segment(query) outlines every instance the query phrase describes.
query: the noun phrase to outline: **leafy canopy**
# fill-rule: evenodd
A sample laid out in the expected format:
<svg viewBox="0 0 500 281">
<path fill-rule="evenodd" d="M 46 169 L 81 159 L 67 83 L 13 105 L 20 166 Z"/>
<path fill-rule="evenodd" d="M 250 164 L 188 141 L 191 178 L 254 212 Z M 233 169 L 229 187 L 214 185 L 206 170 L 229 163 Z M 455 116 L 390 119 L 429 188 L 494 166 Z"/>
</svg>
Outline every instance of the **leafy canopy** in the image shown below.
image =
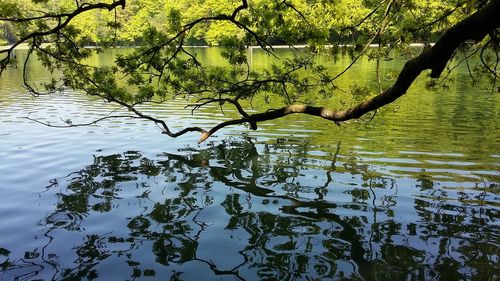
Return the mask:
<svg viewBox="0 0 500 281">
<path fill-rule="evenodd" d="M 195 0 L 0 0 L 1 43 L 13 45 L 1 51 L 0 71 L 17 62 L 13 57 L 13 50 L 22 44 L 28 44 L 28 61 L 34 52 L 47 69 L 54 73 L 54 79 L 43 86 L 51 91 L 69 87 L 123 106 L 136 115 L 161 125 L 164 134 L 175 137 L 194 130 L 202 133 L 201 142 L 220 128 L 230 125 L 248 123 L 255 129 L 258 122 L 281 117 L 293 113 L 303 113 L 320 116 L 338 123 L 361 116 L 393 101 L 404 93 L 421 71 L 431 68 L 439 76 L 447 62 L 458 53 L 463 53 L 466 61 L 474 55 L 478 55 L 483 67 L 477 67 L 479 75 L 488 76 L 494 84 L 497 78 L 498 22 L 485 16 L 498 11 L 498 1 L 473 0 L 265 0 Z M 421 67 L 417 73 L 401 73 L 393 87 L 370 93 L 366 87 L 352 87 L 353 100 L 359 102 L 371 95 L 367 100 L 352 108 L 342 111 L 334 111 L 311 104 L 319 97 L 330 97 L 338 90 L 336 79 L 344 73 L 364 54 L 375 60 L 388 59 L 394 53 L 406 55 Z M 153 102 L 160 103 L 178 96 L 194 99 L 193 111 L 211 103 L 227 103 L 236 107 L 242 118 L 222 123 L 208 131 L 197 127 L 188 128 L 176 133 L 172 132 L 164 121 L 140 112 L 136 105 Z M 88 46 L 110 47 L 123 46 L 137 46 L 133 53 L 117 57 L 114 64 L 109 66 L 97 66 L 89 63 L 91 56 L 103 49 Z M 329 53 L 332 57 L 332 64 L 340 50 L 352 57 L 352 65 L 339 73 L 332 73 L 325 67 L 315 63 L 315 55 Z M 285 108 L 248 115 L 243 107 L 257 95 L 267 99 L 281 100 Z M 247 52 L 253 45 L 263 49 L 276 61 L 269 69 L 252 70 L 249 65 Z M 220 46 L 225 65 L 212 65 L 197 58 L 195 50 L 188 47 L 198 45 Z M 455 38 L 450 29 L 466 30 L 463 26 L 477 29 L 480 38 L 465 35 Z M 274 49 L 275 45 L 292 46 L 293 57 L 280 57 Z M 409 49 L 409 43 L 420 43 L 424 45 L 423 53 L 417 57 Z M 42 93 L 25 74 L 25 85 L 35 96 Z M 489 22 L 482 27 L 469 23 L 468 18 L 480 18 L 475 14 L 481 14 L 484 20 Z M 306 45 L 304 49 L 295 49 L 295 45 Z M 427 65 L 432 59 L 435 55 L 435 65 Z M 377 44 L 378 48 L 369 48 L 370 44 Z M 484 50 L 492 46 L 493 53 Z M 401 81 L 410 82 L 400 87 Z M 435 48 L 429 44 L 438 41 Z M 440 84 L 434 81 L 429 86 Z"/>
</svg>

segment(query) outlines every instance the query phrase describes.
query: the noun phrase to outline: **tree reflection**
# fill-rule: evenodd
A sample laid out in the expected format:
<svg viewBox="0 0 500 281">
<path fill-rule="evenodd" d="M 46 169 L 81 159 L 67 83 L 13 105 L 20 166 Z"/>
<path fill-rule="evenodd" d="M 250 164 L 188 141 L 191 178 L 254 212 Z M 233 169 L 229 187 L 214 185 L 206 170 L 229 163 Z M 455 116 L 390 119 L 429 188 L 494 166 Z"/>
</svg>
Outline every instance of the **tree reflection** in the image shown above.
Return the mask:
<svg viewBox="0 0 500 281">
<path fill-rule="evenodd" d="M 496 210 L 478 202 L 495 194 L 491 187 L 485 187 L 482 198 L 469 198 L 471 194 L 461 193 L 459 202 L 447 200 L 447 192 L 425 177 L 414 182 L 422 195 L 413 200 L 415 214 L 409 219 L 401 217 L 402 209 L 411 208 L 397 203 L 397 181 L 371 173 L 368 166 L 358 165 L 352 158 L 339 163 L 340 142 L 335 153 L 326 161 L 309 157 L 308 143 L 280 142 L 274 145 L 229 140 L 202 150 L 184 149 L 180 154 L 163 154 L 151 159 L 137 152 L 94 157 L 92 164 L 61 179 L 54 180 L 44 196 L 55 196 L 57 200 L 54 210 L 41 221 L 42 232 L 38 247 L 21 258 L 12 257 L 8 249 L 0 248 L 0 268 L 4 275 L 21 280 L 33 278 L 77 280 L 107 279 L 111 276 L 120 279 L 154 278 L 175 280 L 196 279 L 244 279 L 293 280 L 316 279 L 377 280 L 451 280 L 471 278 L 486 280 L 498 277 L 498 268 L 492 266 L 498 258 L 498 246 L 489 242 L 498 238 L 495 222 Z M 320 171 L 322 176 L 311 174 Z"/>
</svg>

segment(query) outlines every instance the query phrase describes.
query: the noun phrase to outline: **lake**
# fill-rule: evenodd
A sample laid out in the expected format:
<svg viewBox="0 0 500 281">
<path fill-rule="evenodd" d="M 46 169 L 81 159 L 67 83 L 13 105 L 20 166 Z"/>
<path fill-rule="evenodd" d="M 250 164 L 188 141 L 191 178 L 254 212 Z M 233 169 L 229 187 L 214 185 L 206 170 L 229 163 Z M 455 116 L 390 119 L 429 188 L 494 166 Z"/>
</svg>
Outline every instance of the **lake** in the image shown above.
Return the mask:
<svg viewBox="0 0 500 281">
<path fill-rule="evenodd" d="M 330 122 L 318 118 L 296 115 L 263 123 L 256 132 L 240 126 L 223 129 L 204 143 L 197 146 L 198 134 L 190 134 L 174 139 L 166 137 L 153 123 L 135 119 L 105 121 L 93 126 L 62 129 L 47 127 L 26 119 L 26 116 L 63 125 L 62 120 L 71 119 L 73 123 L 89 122 L 113 110 L 117 107 L 68 90 L 60 94 L 31 98 L 21 86 L 22 68 L 6 70 L 0 80 L 0 280 L 408 280 L 498 280 L 500 276 L 500 95 L 483 84 L 471 85 L 467 68 L 457 67 L 448 88 L 436 91 L 425 90 L 426 77 L 422 76 L 401 99 L 380 111 L 371 121 L 367 118 L 338 127 Z M 160 105 L 143 106 L 141 110 L 163 119 L 175 129 L 194 124 L 207 128 L 234 115 L 234 109 L 215 106 L 200 110 L 193 116 L 182 99 Z M 357 83 L 377 87 L 375 62 L 364 58 L 337 82 L 345 90 Z M 30 79 L 40 82 L 48 78 L 48 73 L 34 60 L 27 66 Z M 401 70 L 404 58 L 381 62 L 381 71 L 390 76 Z M 251 55 L 252 67 L 266 68 L 272 59 L 256 48 Z M 336 62 L 326 57 L 321 60 L 334 74 L 350 63 L 348 56 L 341 56 Z M 219 52 L 215 47 L 197 50 L 203 60 L 217 63 Z M 119 50 L 109 50 L 93 58 L 96 64 L 108 64 Z M 252 113 L 266 110 L 265 102 L 256 100 Z M 26 52 L 21 50 L 16 54 L 21 60 Z M 286 57 L 289 50 L 276 50 Z"/>
</svg>

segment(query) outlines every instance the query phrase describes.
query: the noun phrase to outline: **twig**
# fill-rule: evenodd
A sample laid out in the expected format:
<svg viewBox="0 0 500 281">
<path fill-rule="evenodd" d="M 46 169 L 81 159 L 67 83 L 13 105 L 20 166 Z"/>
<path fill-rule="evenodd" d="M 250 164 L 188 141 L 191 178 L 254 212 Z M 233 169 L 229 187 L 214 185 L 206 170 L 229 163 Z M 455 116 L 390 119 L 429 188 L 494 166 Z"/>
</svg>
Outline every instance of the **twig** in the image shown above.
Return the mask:
<svg viewBox="0 0 500 281">
<path fill-rule="evenodd" d="M 31 118 L 30 116 L 30 112 L 27 117 L 23 117 L 26 119 L 46 126 L 54 128 L 62 128 L 81 127 L 94 125 L 104 120 L 110 119 L 129 118 L 137 119 L 141 119 L 141 117 L 129 115 L 118 115 L 106 116 L 87 123 L 83 123 L 73 124 L 69 123 L 66 121 L 62 120 L 62 121 L 67 123 L 67 125 L 55 125 L 51 124 L 48 122 L 44 122 L 37 119 Z"/>
</svg>

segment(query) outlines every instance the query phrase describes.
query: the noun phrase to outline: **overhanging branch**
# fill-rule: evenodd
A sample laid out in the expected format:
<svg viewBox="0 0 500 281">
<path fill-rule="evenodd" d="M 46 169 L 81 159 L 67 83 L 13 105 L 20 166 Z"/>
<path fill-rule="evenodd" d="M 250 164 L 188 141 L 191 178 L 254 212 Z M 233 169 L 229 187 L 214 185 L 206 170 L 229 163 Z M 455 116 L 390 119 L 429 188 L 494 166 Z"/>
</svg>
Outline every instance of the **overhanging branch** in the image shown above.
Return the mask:
<svg viewBox="0 0 500 281">
<path fill-rule="evenodd" d="M 141 119 L 143 118 L 137 116 L 131 115 L 112 115 L 99 118 L 90 122 L 84 123 L 78 123 L 74 124 L 69 120 L 61 120 L 66 124 L 64 125 L 56 125 L 46 122 L 41 121 L 37 119 L 30 117 L 29 113 L 28 116 L 24 118 L 26 119 L 52 128 L 63 128 L 80 127 L 84 127 L 94 125 L 102 121 L 110 119 Z"/>
<path fill-rule="evenodd" d="M 238 119 L 226 121 L 217 125 L 210 130 L 203 133 L 199 142 L 202 142 L 219 130 L 230 125 L 236 125 L 244 123 L 255 123 L 280 118 L 290 114 L 298 113 L 321 117 L 336 123 L 359 118 L 365 114 L 393 102 L 400 97 L 405 94 L 416 78 L 425 70 L 430 69 L 432 78 L 438 78 L 455 51 L 461 43 L 471 40 L 477 42 L 482 40 L 490 33 L 500 26 L 500 0 L 492 0 L 480 10 L 452 27 L 438 40 L 434 46 L 429 49 L 425 49 L 420 55 L 410 60 L 405 64 L 393 86 L 381 93 L 345 110 L 334 110 L 323 107 L 317 107 L 305 105 L 292 105 L 277 109 L 251 115 Z"/>
<path fill-rule="evenodd" d="M 276 109 L 250 115 L 246 113 L 236 99 L 214 99 L 210 102 L 230 102 L 235 106 L 242 117 L 238 119 L 231 120 L 220 123 L 208 131 L 199 127 L 189 127 L 177 132 L 172 132 L 163 120 L 144 114 L 138 110 L 134 106 L 114 97 L 110 94 L 104 94 L 100 97 L 112 102 L 120 104 L 139 117 L 153 122 L 162 127 L 164 133 L 171 137 L 177 137 L 189 132 L 198 132 L 202 134 L 200 142 L 205 140 L 219 130 L 227 126 L 248 123 L 254 128 L 256 123 L 279 118 L 292 114 L 300 113 L 323 118 L 338 124 L 347 120 L 359 118 L 365 114 L 393 102 L 406 93 L 409 88 L 418 76 L 425 70 L 431 70 L 430 77 L 435 78 L 439 77 L 457 49 L 463 43 L 469 41 L 480 41 L 497 29 L 500 25 L 500 0 L 492 0 L 480 10 L 452 27 L 429 49 L 424 49 L 420 55 L 408 61 L 404 66 L 394 84 L 389 88 L 381 93 L 345 110 L 334 110 L 329 108 L 295 104 Z M 254 36 L 258 44 L 265 48 L 270 45 L 236 19 L 238 12 L 248 7 L 246 1 L 242 1 L 242 5 L 236 8 L 231 15 L 220 15 L 212 17 L 201 18 L 186 25 L 171 39 L 149 49 L 140 55 L 158 52 L 165 46 L 182 36 L 197 24 L 206 21 L 229 21 Z M 65 20 L 53 29 L 45 32 L 55 33 L 64 27 L 70 20 L 69 15 Z M 22 41 L 46 35 L 46 33 L 34 33 Z M 383 30 L 385 24 L 383 21 L 378 33 Z M 89 9 L 88 5 L 81 5 L 81 9 Z M 125 0 L 120 0 L 112 4 L 125 3 Z M 175 53 L 176 55 L 182 47 L 182 43 Z M 136 57 L 130 57 L 126 59 L 133 59 Z M 98 85 L 94 86 L 99 89 Z"/>
<path fill-rule="evenodd" d="M 21 44 L 31 40 L 35 40 L 42 37 L 57 33 L 64 28 L 77 16 L 81 14 L 92 10 L 103 9 L 110 11 L 120 6 L 125 9 L 126 0 L 118 0 L 110 4 L 106 3 L 101 3 L 81 5 L 71 13 L 62 13 L 58 15 L 51 14 L 40 17 L 27 18 L 23 19 L 18 19 L 18 21 L 32 21 L 42 19 L 58 19 L 58 24 L 54 27 L 48 30 L 42 31 L 37 31 L 30 33 L 16 41 L 13 45 L 6 49 L 0 50 L 0 54 L 5 54 L 4 58 L 0 60 L 0 76 L 10 61 L 12 56 L 12 52 Z M 8 18 L 3 20 L 9 20 Z"/>
</svg>

